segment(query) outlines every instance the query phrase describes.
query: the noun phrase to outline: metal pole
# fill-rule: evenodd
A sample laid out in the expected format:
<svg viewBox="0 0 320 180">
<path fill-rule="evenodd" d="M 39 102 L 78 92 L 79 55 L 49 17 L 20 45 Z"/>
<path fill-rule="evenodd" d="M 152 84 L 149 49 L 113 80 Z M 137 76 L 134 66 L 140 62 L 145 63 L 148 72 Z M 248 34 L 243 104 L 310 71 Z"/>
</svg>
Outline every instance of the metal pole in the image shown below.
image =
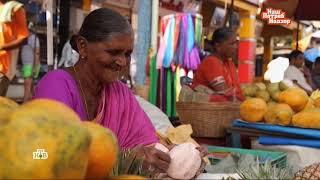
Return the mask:
<svg viewBox="0 0 320 180">
<path fill-rule="evenodd" d="M 300 24 L 298 20 L 297 22 L 297 26 L 296 39 L 296 50 L 300 49 L 299 48 L 299 32 Z"/>
<path fill-rule="evenodd" d="M 52 68 L 53 64 L 54 64 L 53 57 L 53 12 L 53 0 L 47 0 L 46 16 L 47 26 L 47 62 L 48 66 Z"/>
</svg>

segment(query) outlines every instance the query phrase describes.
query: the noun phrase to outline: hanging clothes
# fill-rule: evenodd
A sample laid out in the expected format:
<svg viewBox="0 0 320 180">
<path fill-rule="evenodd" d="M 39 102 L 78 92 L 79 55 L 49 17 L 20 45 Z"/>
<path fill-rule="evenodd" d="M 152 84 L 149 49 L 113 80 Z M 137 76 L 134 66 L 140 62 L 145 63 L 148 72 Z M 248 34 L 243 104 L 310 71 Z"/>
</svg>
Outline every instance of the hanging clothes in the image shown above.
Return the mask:
<svg viewBox="0 0 320 180">
<path fill-rule="evenodd" d="M 169 22 L 166 29 L 165 36 L 166 40 L 165 40 L 167 44 L 164 46 L 166 46 L 164 55 L 163 60 L 162 66 L 166 68 L 170 67 L 170 65 L 172 61 L 174 54 L 174 36 L 175 30 L 174 32 L 175 24 L 175 19 L 173 18 L 172 17 L 169 21 Z"/>
<path fill-rule="evenodd" d="M 153 56 L 150 60 L 150 81 L 149 94 L 148 99 L 151 104 L 156 105 L 157 101 L 157 95 L 158 89 L 157 91 L 158 83 L 158 70 L 156 68 L 156 56 Z"/>
<path fill-rule="evenodd" d="M 202 38 L 202 16 L 198 14 L 179 13 L 181 14 L 169 15 L 162 18 L 160 24 L 160 42 L 156 57 L 150 63 L 150 86 L 149 101 L 154 104 L 157 104 L 159 108 L 170 117 L 176 116 L 176 102 L 178 99 L 181 88 L 180 80 L 181 76 L 180 77 L 181 72 L 185 71 L 185 74 L 196 69 L 200 63 L 200 50 Z M 151 82 L 156 81 L 158 82 Z"/>
</svg>

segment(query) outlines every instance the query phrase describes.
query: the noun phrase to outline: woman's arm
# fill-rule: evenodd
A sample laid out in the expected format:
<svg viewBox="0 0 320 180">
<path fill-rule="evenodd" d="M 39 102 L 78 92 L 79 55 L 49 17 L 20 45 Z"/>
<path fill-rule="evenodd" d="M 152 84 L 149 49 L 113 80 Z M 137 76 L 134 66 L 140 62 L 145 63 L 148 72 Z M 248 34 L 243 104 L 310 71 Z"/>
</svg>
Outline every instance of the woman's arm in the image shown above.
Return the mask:
<svg viewBox="0 0 320 180">
<path fill-rule="evenodd" d="M 2 45 L 0 46 L 0 50 L 10 50 L 15 49 L 19 47 L 26 42 L 27 38 L 22 38 L 24 39 L 17 39 L 10 42 Z"/>
<path fill-rule="evenodd" d="M 216 93 L 221 94 L 225 94 L 228 88 L 224 81 L 217 84 L 218 83 L 210 83 L 210 88 L 216 92 Z"/>
</svg>

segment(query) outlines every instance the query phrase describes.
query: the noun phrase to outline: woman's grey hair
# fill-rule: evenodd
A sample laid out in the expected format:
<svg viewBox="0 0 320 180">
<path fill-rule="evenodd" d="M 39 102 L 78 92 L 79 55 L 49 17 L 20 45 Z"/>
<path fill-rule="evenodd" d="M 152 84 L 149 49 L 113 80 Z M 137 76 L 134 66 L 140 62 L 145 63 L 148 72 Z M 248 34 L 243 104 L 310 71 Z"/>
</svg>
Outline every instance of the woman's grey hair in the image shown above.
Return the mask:
<svg viewBox="0 0 320 180">
<path fill-rule="evenodd" d="M 117 12 L 107 8 L 101 8 L 91 12 L 84 20 L 82 25 L 77 36 L 80 36 L 84 38 L 89 42 L 100 42 L 106 40 L 112 36 L 118 34 L 126 33 L 130 33 L 132 32 L 132 28 L 130 24 L 127 19 Z M 75 40 L 77 38 L 71 37 L 71 41 Z M 71 44 L 75 45 L 76 43 L 75 42 L 71 42 Z M 72 47 L 75 48 L 77 47 Z"/>
</svg>

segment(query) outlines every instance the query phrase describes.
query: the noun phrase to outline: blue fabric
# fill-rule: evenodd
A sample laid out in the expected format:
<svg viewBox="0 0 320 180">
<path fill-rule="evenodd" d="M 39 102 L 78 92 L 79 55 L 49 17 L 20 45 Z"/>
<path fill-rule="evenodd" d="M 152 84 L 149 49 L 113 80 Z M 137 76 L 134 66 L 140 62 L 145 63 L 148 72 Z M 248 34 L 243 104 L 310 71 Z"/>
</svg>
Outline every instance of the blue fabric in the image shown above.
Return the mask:
<svg viewBox="0 0 320 180">
<path fill-rule="evenodd" d="M 195 42 L 194 26 L 191 14 L 188 14 L 187 17 L 187 27 L 188 25 L 187 32 L 187 46 L 188 52 L 189 54 L 194 46 Z"/>
<path fill-rule="evenodd" d="M 316 58 L 320 56 L 320 49 L 318 48 L 312 48 L 310 49 L 306 51 L 305 51 L 304 55 L 306 59 L 312 62 L 315 62 Z"/>
<path fill-rule="evenodd" d="M 294 145 L 303 146 L 307 147 L 320 148 L 320 140 L 308 140 L 302 139 L 286 138 L 274 137 L 266 136 L 262 136 L 261 138 L 260 136 L 258 140 L 260 144 L 267 145 Z"/>
<path fill-rule="evenodd" d="M 164 56 L 163 63 L 163 67 L 167 68 L 171 66 L 170 65 L 172 61 L 174 54 L 173 44 L 174 38 L 175 19 L 173 18 L 171 18 L 167 26 L 166 31 L 168 31 L 168 35 L 167 44 Z"/>
<path fill-rule="evenodd" d="M 236 120 L 233 122 L 233 126 L 236 127 L 241 127 L 255 129 L 267 131 L 272 132 L 286 133 L 289 134 L 298 135 L 302 136 L 306 138 L 320 139 L 320 130 L 314 129 L 309 129 L 293 127 L 289 127 L 276 125 L 272 125 L 263 123 L 250 123 L 240 120 Z"/>
</svg>

